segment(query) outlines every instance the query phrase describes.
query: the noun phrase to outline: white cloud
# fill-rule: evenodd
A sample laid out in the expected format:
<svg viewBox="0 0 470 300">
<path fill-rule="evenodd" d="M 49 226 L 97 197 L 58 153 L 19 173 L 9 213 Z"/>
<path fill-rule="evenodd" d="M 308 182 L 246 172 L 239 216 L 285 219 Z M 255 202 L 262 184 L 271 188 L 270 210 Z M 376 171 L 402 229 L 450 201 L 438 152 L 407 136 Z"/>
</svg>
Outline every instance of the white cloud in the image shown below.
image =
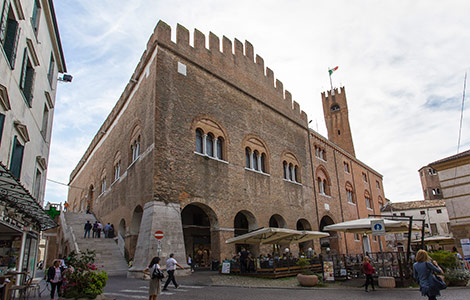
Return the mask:
<svg viewBox="0 0 470 300">
<path fill-rule="evenodd" d="M 469 1 L 209 1 L 126 1 L 122 0 L 88 1 L 63 0 L 55 3 L 59 26 L 69 72 L 74 75 L 74 83 L 60 86 L 57 99 L 48 177 L 66 182 L 70 173 L 119 97 L 130 77 L 158 20 L 163 20 L 172 26 L 174 37 L 176 24 L 180 23 L 191 31 L 196 27 L 207 35 L 211 30 L 220 37 L 225 35 L 231 39 L 248 40 L 254 45 L 255 51 L 265 59 L 265 65 L 271 68 L 312 120 L 317 120 L 320 134 L 326 135 L 322 112 L 320 92 L 329 88 L 327 69 L 338 64 L 340 68 L 333 76 L 335 85 L 345 84 L 347 92 L 351 126 L 357 157 L 383 175 L 386 196 L 394 201 L 421 199 L 422 195 L 417 169 L 430 162 L 455 153 L 457 146 L 460 101 L 462 96 L 463 74 L 469 69 L 470 37 Z M 66 189 L 48 184 L 46 201 L 63 201 L 66 197 Z M 464 151 L 470 147 L 470 118 L 466 116 L 463 128 L 462 142 Z"/>
</svg>

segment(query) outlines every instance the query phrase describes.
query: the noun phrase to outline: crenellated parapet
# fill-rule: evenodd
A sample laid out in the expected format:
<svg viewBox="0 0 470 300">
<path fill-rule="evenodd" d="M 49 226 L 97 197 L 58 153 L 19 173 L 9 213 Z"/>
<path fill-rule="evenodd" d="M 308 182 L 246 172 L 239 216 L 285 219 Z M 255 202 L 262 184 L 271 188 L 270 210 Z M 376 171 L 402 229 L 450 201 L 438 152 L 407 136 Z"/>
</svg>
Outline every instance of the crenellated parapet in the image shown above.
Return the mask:
<svg viewBox="0 0 470 300">
<path fill-rule="evenodd" d="M 346 99 L 345 94 L 345 90 L 344 86 L 339 88 L 334 88 L 333 91 L 331 90 L 326 91 L 321 93 L 322 101 L 325 103 L 333 104 L 334 103 L 343 101 L 343 99 Z M 347 103 L 348 102 L 344 101 L 344 105 L 346 105 L 345 109 L 346 107 L 347 109 Z M 341 101 L 339 100 L 340 98 L 341 100 Z"/>
<path fill-rule="evenodd" d="M 162 21 L 159 21 L 148 43 L 146 52 L 150 52 L 155 43 L 160 46 L 167 49 L 225 81 L 245 93 L 253 97 L 306 127 L 308 121 L 306 113 L 300 110 L 299 104 L 293 100 L 290 92 L 284 89 L 282 81 L 275 79 L 274 73 L 270 68 L 265 67 L 263 58 L 255 53 L 253 45 L 247 41 L 243 43 L 236 38 L 233 42 L 224 36 L 221 42 L 218 36 L 210 32 L 208 38 L 209 48 L 206 48 L 206 36 L 198 30 L 194 29 L 193 40 L 193 45 L 190 45 L 190 33 L 186 28 L 178 24 L 176 30 L 176 42 L 171 41 L 171 27 Z"/>
</svg>

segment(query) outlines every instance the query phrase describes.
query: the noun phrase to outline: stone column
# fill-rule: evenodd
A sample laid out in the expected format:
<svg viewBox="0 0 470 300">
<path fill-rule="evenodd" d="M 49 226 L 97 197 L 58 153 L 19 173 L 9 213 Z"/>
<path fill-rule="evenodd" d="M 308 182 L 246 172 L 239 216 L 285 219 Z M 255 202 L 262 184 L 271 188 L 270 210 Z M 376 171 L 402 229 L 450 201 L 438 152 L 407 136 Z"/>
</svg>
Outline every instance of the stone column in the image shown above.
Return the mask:
<svg viewBox="0 0 470 300">
<path fill-rule="evenodd" d="M 174 257 L 185 269 L 189 267 L 186 261 L 186 256 L 179 203 L 170 203 L 166 204 L 160 201 L 150 201 L 145 204 L 135 253 L 133 266 L 128 272 L 127 277 L 132 278 L 143 278 L 143 270 L 147 268 L 152 258 L 159 255 L 161 259 L 160 266 L 165 270 L 165 265 L 170 253 L 174 253 Z M 155 232 L 160 230 L 164 232 L 164 236 L 161 240 L 157 240 L 154 236 Z M 178 271 L 178 275 L 190 274 L 189 270 Z"/>
</svg>

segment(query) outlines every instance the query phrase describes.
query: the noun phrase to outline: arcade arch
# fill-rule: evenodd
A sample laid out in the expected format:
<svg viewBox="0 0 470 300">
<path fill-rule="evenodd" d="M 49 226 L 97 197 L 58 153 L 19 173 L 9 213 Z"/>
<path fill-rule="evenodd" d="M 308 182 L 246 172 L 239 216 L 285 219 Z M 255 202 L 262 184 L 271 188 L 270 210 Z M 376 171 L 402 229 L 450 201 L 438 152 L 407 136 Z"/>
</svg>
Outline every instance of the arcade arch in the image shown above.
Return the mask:
<svg viewBox="0 0 470 300">
<path fill-rule="evenodd" d="M 335 223 L 331 217 L 327 215 L 326 215 L 321 218 L 320 225 L 320 231 L 327 232 L 331 235 L 328 237 L 322 238 L 320 239 L 321 249 L 322 253 L 326 253 L 330 252 L 331 254 L 335 254 L 340 253 L 339 250 L 339 237 L 336 231 L 324 231 L 324 227 L 328 226 L 329 225 L 335 224 Z M 328 250 L 329 247 L 329 252 Z"/>
<path fill-rule="evenodd" d="M 216 230 L 219 226 L 217 217 L 214 211 L 207 205 L 200 203 L 190 203 L 182 210 L 181 214 L 185 247 L 187 255 L 191 255 L 194 263 L 203 268 L 207 268 L 210 267 L 213 255 L 212 251 L 219 248 L 217 236 L 218 232 Z M 214 257 L 218 257 L 215 254 Z"/>
</svg>

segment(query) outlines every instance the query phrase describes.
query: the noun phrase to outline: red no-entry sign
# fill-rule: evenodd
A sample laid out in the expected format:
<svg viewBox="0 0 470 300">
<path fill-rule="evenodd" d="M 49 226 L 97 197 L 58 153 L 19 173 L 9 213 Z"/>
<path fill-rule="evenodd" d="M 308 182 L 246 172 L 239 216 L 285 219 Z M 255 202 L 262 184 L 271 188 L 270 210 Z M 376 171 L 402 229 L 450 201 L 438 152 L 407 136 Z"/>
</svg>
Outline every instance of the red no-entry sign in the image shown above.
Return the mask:
<svg viewBox="0 0 470 300">
<path fill-rule="evenodd" d="M 165 236 L 164 235 L 163 231 L 156 231 L 154 235 L 156 239 L 160 240 L 161 239 Z"/>
</svg>

